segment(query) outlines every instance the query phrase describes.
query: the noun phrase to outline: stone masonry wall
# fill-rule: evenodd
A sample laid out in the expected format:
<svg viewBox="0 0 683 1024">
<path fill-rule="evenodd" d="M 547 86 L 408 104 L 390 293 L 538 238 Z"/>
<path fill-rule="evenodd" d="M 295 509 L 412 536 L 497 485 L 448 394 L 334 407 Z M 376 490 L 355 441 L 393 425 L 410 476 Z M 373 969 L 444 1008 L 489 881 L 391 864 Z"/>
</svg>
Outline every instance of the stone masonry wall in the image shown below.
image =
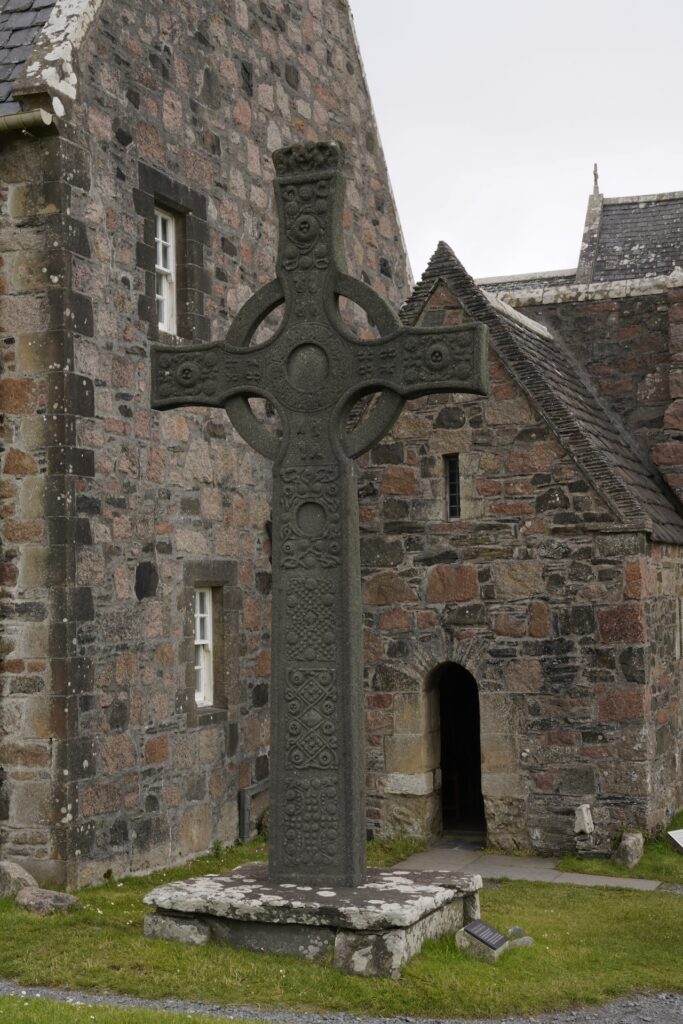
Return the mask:
<svg viewBox="0 0 683 1024">
<path fill-rule="evenodd" d="M 405 831 L 426 835 L 440 825 L 438 698 L 432 687 L 433 669 L 453 661 L 474 675 L 480 695 L 483 791 L 490 841 L 504 847 L 532 847 L 540 852 L 573 848 L 573 809 L 583 801 L 592 804 L 600 844 L 624 826 L 664 824 L 664 805 L 673 803 L 671 757 L 663 758 L 657 776 L 669 795 L 655 796 L 651 757 L 657 733 L 650 716 L 652 701 L 662 700 L 671 666 L 662 638 L 666 608 L 658 599 L 668 585 L 644 535 L 615 533 L 613 516 L 492 353 L 490 397 L 485 400 L 463 396 L 436 397 L 409 403 L 388 439 L 368 454 L 361 475 L 362 552 L 365 577 L 369 825 L 384 835 Z M 444 455 L 460 453 L 463 511 L 461 519 L 446 521 Z M 456 301 L 442 288 L 435 293 L 425 314 L 431 325 L 462 320 Z M 647 596 L 639 580 L 651 572 L 660 589 Z M 666 699 L 667 715 L 675 714 L 675 700 Z"/>
<path fill-rule="evenodd" d="M 154 302 L 152 211 L 156 202 L 178 211 L 183 225 L 180 342 L 220 338 L 240 305 L 272 276 L 277 238 L 269 151 L 301 139 L 336 138 L 348 148 L 348 202 L 345 222 L 349 267 L 398 305 L 408 290 L 405 254 L 345 3 L 319 0 L 215 3 L 106 1 L 78 55 L 78 96 L 61 121 L 61 197 L 56 207 L 63 233 L 74 241 L 55 272 L 73 336 L 70 457 L 60 465 L 71 490 L 62 527 L 72 561 L 64 570 L 72 597 L 65 623 L 55 617 L 50 685 L 67 693 L 64 764 L 45 752 L 59 732 L 45 725 L 39 751 L 45 786 L 63 772 L 58 817 L 27 793 L 23 803 L 34 820 L 50 823 L 30 849 L 43 876 L 65 864 L 70 886 L 99 880 L 108 868 L 116 874 L 167 864 L 237 836 L 237 791 L 268 776 L 269 590 L 268 534 L 270 466 L 244 446 L 221 411 L 150 412 L 149 345 L 158 338 Z M 198 711 L 193 699 L 192 596 L 195 582 L 211 586 L 217 599 L 217 631 L 227 633 L 218 668 L 216 708 Z M 30 386 L 19 414 L 50 415 Z M 16 831 L 4 834 L 3 854 L 19 856 L 23 851 Z M 9 669 L 37 677 L 38 665 L 14 658 Z M 28 738 L 32 726 L 11 720 L 13 730 Z M 52 586 L 47 598 L 59 612 L 59 592 Z M 5 462 L 7 496 L 12 498 L 13 477 Z"/>
<path fill-rule="evenodd" d="M 663 428 L 658 439 L 651 452 L 653 459 L 680 500 L 683 500 L 683 287 L 668 292 L 668 333 L 669 351 L 668 394 L 669 402 L 663 416 Z"/>
<path fill-rule="evenodd" d="M 3 352 L 0 406 L 3 415 L 2 516 L 2 669 L 0 691 L 0 845 L 3 855 L 19 858 L 42 878 L 64 882 L 64 832 L 70 822 L 69 779 L 69 734 L 73 708 L 66 679 L 79 675 L 72 642 L 79 625 L 92 617 L 89 597 L 73 580 L 76 523 L 72 517 L 76 475 L 82 478 L 92 473 L 93 457 L 75 447 L 75 415 L 92 413 L 92 387 L 73 373 L 73 339 L 83 327 L 83 306 L 72 300 L 71 281 L 64 268 L 83 241 L 68 214 L 70 189 L 60 172 L 68 145 L 51 133 L 5 136 L 0 152 L 2 281 L 0 295 Z"/>
<path fill-rule="evenodd" d="M 653 545 L 651 559 L 643 566 L 640 583 L 643 594 L 647 594 L 646 615 L 650 654 L 649 664 L 650 716 L 652 724 L 651 746 L 652 768 L 648 829 L 653 830 L 669 820 L 673 813 L 683 807 L 683 676 L 681 659 L 683 655 L 683 570 L 679 548 L 666 545 Z"/>
<path fill-rule="evenodd" d="M 569 345 L 588 372 L 602 397 L 619 415 L 633 434 L 640 440 L 646 453 L 660 438 L 664 413 L 669 403 L 669 300 L 667 294 L 656 294 L 581 302 L 561 302 L 539 306 L 522 306 L 524 313 L 545 325 Z"/>
</svg>

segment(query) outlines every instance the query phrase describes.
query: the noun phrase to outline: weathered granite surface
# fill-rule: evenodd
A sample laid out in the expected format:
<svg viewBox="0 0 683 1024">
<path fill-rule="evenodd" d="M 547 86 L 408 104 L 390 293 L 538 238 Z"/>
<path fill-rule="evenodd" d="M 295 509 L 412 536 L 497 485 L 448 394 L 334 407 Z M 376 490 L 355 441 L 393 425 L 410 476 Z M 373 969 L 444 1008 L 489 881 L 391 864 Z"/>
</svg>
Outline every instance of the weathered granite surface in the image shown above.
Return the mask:
<svg viewBox="0 0 683 1024">
<path fill-rule="evenodd" d="M 407 961 L 419 953 L 425 940 L 437 938 L 444 934 L 456 932 L 463 922 L 463 901 L 455 899 L 407 927 L 376 932 L 341 930 L 336 935 L 334 951 L 334 964 L 337 969 L 349 974 L 398 978 L 402 967 Z"/>
<path fill-rule="evenodd" d="M 452 901 L 455 896 L 463 897 L 480 890 L 481 876 L 455 876 L 448 873 L 449 885 L 426 882 L 422 872 L 416 877 L 409 871 L 398 872 L 369 869 L 367 883 L 356 887 L 323 888 L 269 881 L 266 863 L 253 863 L 241 867 L 227 875 L 208 875 L 185 881 L 173 882 L 157 887 L 144 897 L 145 903 L 158 909 L 186 913 L 202 913 L 248 921 L 267 921 L 275 923 L 323 925 L 358 930 L 406 927 Z"/>
<path fill-rule="evenodd" d="M 16 905 L 38 916 L 47 916 L 56 912 L 67 913 L 73 909 L 79 909 L 81 905 L 80 901 L 75 897 L 66 893 L 48 890 L 33 886 L 26 886 L 19 891 L 16 897 Z"/>
<path fill-rule="evenodd" d="M 644 851 L 644 838 L 641 832 L 629 832 L 624 834 L 617 848 L 612 855 L 612 859 L 618 863 L 630 868 L 638 864 L 642 858 Z"/>
<path fill-rule="evenodd" d="M 16 896 L 23 888 L 37 886 L 36 880 L 21 866 L 10 861 L 0 861 L 0 897 Z"/>
<path fill-rule="evenodd" d="M 288 883 L 277 884 L 269 880 L 266 863 L 244 865 L 227 875 L 213 875 L 159 886 L 143 899 L 158 912 L 145 917 L 145 935 L 190 944 L 203 944 L 211 939 L 252 950 L 296 955 L 315 960 L 332 954 L 335 967 L 347 973 L 375 976 L 399 977 L 402 966 L 420 951 L 424 941 L 458 929 L 478 913 L 478 893 L 482 883 L 480 876 L 460 876 L 445 872 L 428 873 L 371 869 L 364 885 L 331 889 Z"/>
</svg>

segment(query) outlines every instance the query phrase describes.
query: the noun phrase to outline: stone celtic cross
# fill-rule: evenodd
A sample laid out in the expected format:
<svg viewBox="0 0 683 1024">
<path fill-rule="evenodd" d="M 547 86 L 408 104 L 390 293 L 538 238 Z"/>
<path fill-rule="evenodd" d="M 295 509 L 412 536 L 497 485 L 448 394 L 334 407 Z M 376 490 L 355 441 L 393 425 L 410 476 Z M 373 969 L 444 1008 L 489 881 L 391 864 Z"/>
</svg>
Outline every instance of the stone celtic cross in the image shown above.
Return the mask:
<svg viewBox="0 0 683 1024">
<path fill-rule="evenodd" d="M 362 635 L 357 487 L 352 459 L 374 445 L 392 426 L 406 398 L 441 392 L 487 393 L 486 327 L 475 325 L 429 330 L 403 328 L 392 310 L 371 288 L 343 273 L 341 226 L 344 189 L 341 146 L 305 143 L 274 154 L 280 234 L 276 279 L 257 292 L 238 313 L 223 343 L 181 348 L 155 346 L 152 355 L 152 405 L 159 409 L 186 406 L 223 406 L 243 439 L 274 462 L 273 525 L 273 580 L 270 877 L 275 882 L 354 887 L 365 880 L 364 735 L 362 692 Z M 383 334 L 378 341 L 362 341 L 345 325 L 337 308 L 340 295 L 361 306 Z M 267 397 L 279 412 L 283 435 L 279 440 L 251 413 L 249 396 Z M 259 325 L 277 307 L 284 304 L 281 326 L 264 345 L 250 345 Z M 357 399 L 374 392 L 381 393 L 365 418 L 347 433 L 347 415 Z"/>
</svg>

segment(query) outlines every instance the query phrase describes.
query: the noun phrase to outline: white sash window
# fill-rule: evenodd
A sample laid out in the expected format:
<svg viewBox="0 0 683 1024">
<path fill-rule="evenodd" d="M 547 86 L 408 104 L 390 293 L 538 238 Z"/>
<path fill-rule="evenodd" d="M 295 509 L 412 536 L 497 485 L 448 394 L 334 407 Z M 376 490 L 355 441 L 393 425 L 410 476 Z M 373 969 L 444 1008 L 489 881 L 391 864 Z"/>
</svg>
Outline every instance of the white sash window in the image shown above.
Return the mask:
<svg viewBox="0 0 683 1024">
<path fill-rule="evenodd" d="M 199 587 L 195 588 L 194 631 L 195 666 L 195 700 L 198 705 L 213 705 L 213 651 L 212 628 L 212 592 L 210 588 Z"/>
<path fill-rule="evenodd" d="M 158 325 L 160 331 L 172 334 L 177 333 L 176 308 L 176 224 L 173 215 L 157 207 L 155 211 L 156 283 L 156 301 Z"/>
</svg>

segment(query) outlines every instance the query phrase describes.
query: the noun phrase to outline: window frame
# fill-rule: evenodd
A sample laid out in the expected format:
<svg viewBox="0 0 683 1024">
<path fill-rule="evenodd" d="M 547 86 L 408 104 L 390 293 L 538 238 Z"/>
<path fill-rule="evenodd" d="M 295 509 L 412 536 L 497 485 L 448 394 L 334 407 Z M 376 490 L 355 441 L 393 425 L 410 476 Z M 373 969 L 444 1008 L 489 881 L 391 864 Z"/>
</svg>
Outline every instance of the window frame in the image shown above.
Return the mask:
<svg viewBox="0 0 683 1024">
<path fill-rule="evenodd" d="M 447 521 L 455 521 L 462 519 L 462 493 L 460 475 L 460 457 L 458 453 L 444 454 L 445 488 L 445 512 Z"/>
<path fill-rule="evenodd" d="M 210 558 L 185 562 L 183 566 L 183 634 L 182 659 L 185 669 L 185 686 L 177 708 L 186 713 L 188 726 L 199 726 L 233 719 L 242 700 L 240 665 L 240 616 L 242 597 L 237 563 L 231 560 Z M 198 587 L 212 591 L 212 634 L 213 704 L 199 704 L 196 699 L 195 650 L 195 591 Z"/>
<path fill-rule="evenodd" d="M 177 241 L 178 235 L 176 214 L 158 205 L 154 207 L 155 229 L 155 285 L 158 331 L 177 335 L 177 301 L 178 279 Z M 164 303 L 165 313 L 164 317 L 159 316 L 159 302 Z M 168 238 L 163 238 L 163 225 L 166 225 Z M 164 262 L 164 255 L 166 255 L 168 266 Z"/>
<path fill-rule="evenodd" d="M 136 251 L 136 264 L 145 275 L 144 294 L 140 295 L 138 305 L 140 318 L 149 324 L 149 340 L 183 340 L 189 343 L 205 343 L 211 340 L 212 324 L 204 308 L 212 293 L 212 279 L 206 268 L 206 255 L 211 249 L 211 233 L 207 222 L 208 206 L 205 196 L 158 170 L 138 162 L 138 188 L 133 188 L 133 199 L 136 212 L 141 217 L 139 238 Z M 161 323 L 157 314 L 157 289 L 158 271 L 166 271 L 157 255 L 157 213 L 171 219 L 174 226 L 174 274 L 175 294 L 174 322 L 167 317 Z"/>
<path fill-rule="evenodd" d="M 194 638 L 195 702 L 198 707 L 209 707 L 214 705 L 214 664 L 213 619 L 214 612 L 213 589 L 207 586 L 194 586 Z M 202 596 L 205 600 L 204 611 L 200 609 Z M 197 675 L 199 671 L 201 681 L 197 686 Z"/>
</svg>

